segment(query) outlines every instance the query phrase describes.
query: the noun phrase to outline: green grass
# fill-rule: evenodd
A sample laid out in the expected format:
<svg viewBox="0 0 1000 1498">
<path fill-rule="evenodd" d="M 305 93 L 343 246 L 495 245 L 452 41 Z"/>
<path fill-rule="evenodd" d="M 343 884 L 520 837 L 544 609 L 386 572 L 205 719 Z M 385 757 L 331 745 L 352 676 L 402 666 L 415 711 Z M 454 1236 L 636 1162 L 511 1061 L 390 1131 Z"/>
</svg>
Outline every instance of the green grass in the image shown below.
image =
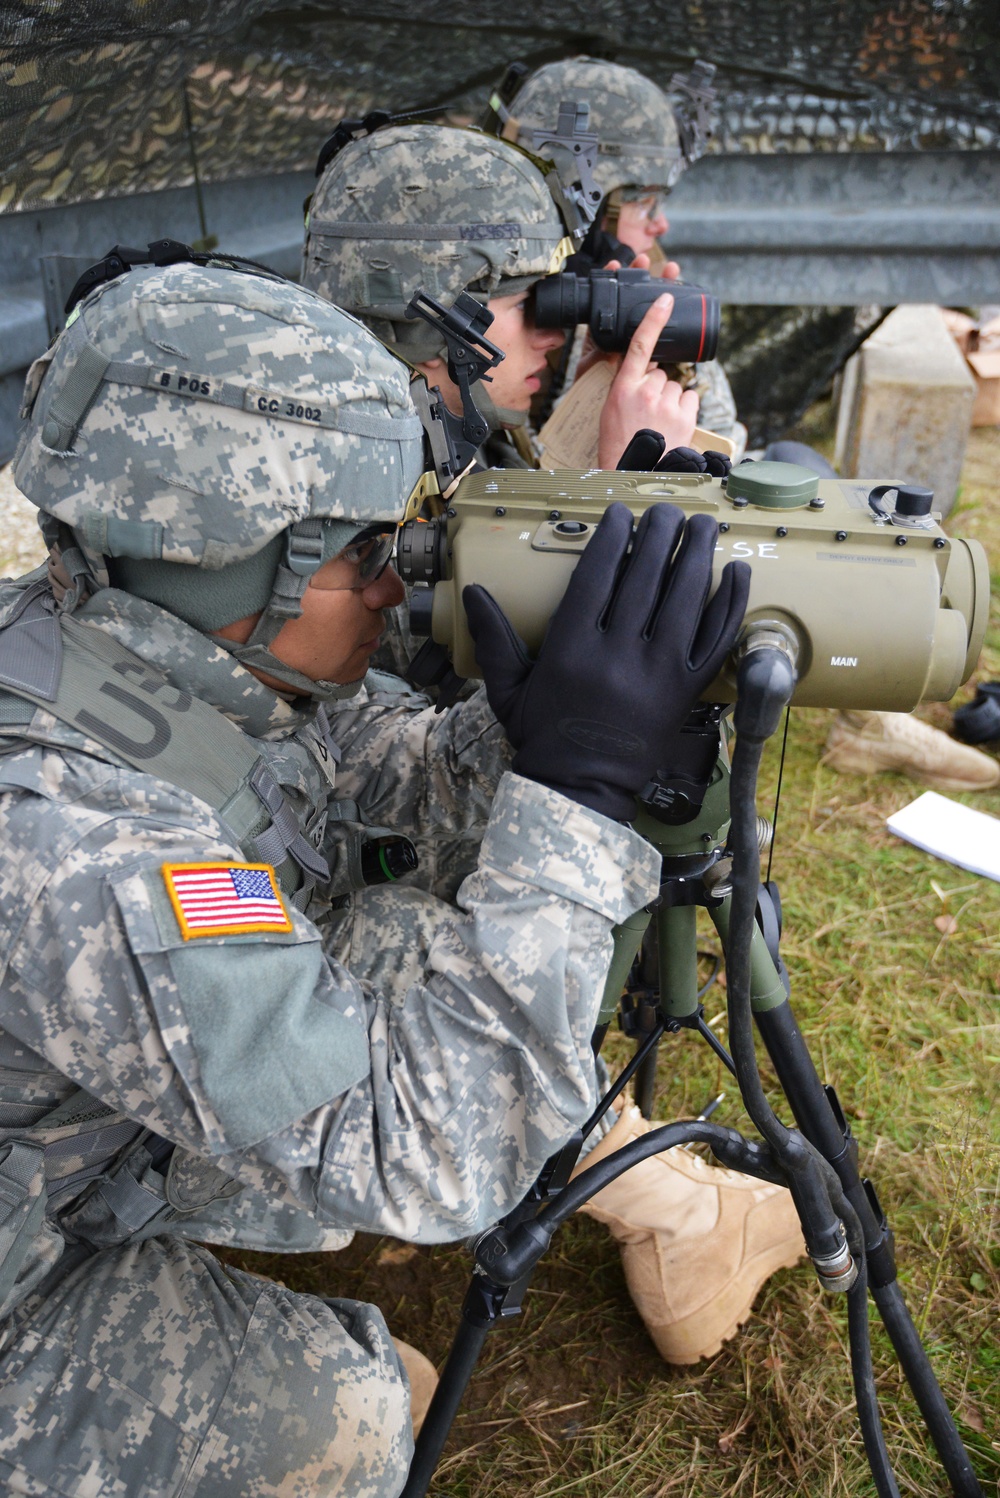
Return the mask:
<svg viewBox="0 0 1000 1498">
<path fill-rule="evenodd" d="M 896 1234 L 901 1282 L 987 1493 L 996 1494 L 1000 1477 L 1000 1135 L 995 1097 L 1000 1033 L 1000 886 L 934 860 L 887 834 L 884 818 L 921 791 L 900 777 L 843 778 L 819 763 L 830 716 L 817 710 L 792 713 L 773 870 L 785 902 L 784 956 L 792 976 L 792 1002 L 822 1074 L 835 1083 Z M 750 1324 L 717 1357 L 692 1369 L 670 1369 L 658 1359 L 628 1298 L 615 1246 L 602 1227 L 577 1218 L 558 1235 L 529 1292 L 523 1318 L 492 1333 L 431 1491 L 469 1498 L 728 1498 L 852 1498 L 872 1492 L 853 1410 L 844 1306 L 822 1292 L 807 1267 L 778 1274 L 763 1291 Z M 393 1330 L 425 1350 L 440 1366 L 447 1353 L 471 1263 L 464 1248 L 415 1248 L 361 1235 L 344 1254 L 282 1259 L 246 1254 L 239 1261 L 299 1289 L 372 1299 L 382 1307 Z M 949 1492 L 877 1320 L 872 1338 L 887 1437 L 902 1494 L 926 1497 Z M 694 1112 L 719 1089 L 728 1093 L 715 1118 L 740 1128 L 746 1124 L 737 1095 L 704 1045 L 685 1035 L 662 1048 L 657 1114 L 663 1118 Z M 1000 465 L 1000 431 L 974 433 L 952 530 L 978 539 L 1000 560 L 1000 517 L 991 477 Z M 981 675 L 1000 679 L 1000 609 L 996 599 Z M 777 749 L 765 763 L 760 810 L 773 807 Z M 717 986 L 705 998 L 709 1019 L 723 1012 L 725 995 Z M 999 799 L 991 793 L 957 798 L 996 813 Z M 942 728 L 950 722 L 947 705 L 923 714 Z M 613 1037 L 609 1052 L 622 1059 L 625 1042 Z M 706 923 L 702 947 L 717 945 Z"/>
</svg>

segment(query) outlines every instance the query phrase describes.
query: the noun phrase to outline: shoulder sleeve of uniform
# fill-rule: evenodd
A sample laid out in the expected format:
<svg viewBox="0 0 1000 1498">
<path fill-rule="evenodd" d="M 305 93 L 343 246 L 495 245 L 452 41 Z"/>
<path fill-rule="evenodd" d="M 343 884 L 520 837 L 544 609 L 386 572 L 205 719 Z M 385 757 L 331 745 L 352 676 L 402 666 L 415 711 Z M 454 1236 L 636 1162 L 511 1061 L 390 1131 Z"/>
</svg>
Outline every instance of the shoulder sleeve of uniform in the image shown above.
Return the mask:
<svg viewBox="0 0 1000 1498">
<path fill-rule="evenodd" d="M 221 859 L 173 857 L 111 876 L 111 883 L 132 956 L 142 972 L 161 1034 L 219 1150 L 243 1149 L 273 1134 L 345 1091 L 368 1073 L 369 1053 L 360 1003 L 354 1014 L 326 990 L 333 985 L 316 928 L 281 897 L 271 868 Z"/>
<path fill-rule="evenodd" d="M 20 785 L 0 794 L 0 834 L 7 858 L 0 876 L 0 972 L 3 981 L 4 1027 L 88 1092 L 196 1152 L 225 1154 L 277 1132 L 340 1094 L 368 1072 L 369 1056 L 362 993 L 343 971 L 334 976 L 314 925 L 284 903 L 268 870 L 244 865 L 208 807 L 136 773 L 99 767 L 104 780 L 96 781 L 84 756 L 24 756 Z M 229 889 L 207 891 L 206 898 L 222 901 L 203 922 L 191 876 L 215 878 L 221 869 Z"/>
</svg>

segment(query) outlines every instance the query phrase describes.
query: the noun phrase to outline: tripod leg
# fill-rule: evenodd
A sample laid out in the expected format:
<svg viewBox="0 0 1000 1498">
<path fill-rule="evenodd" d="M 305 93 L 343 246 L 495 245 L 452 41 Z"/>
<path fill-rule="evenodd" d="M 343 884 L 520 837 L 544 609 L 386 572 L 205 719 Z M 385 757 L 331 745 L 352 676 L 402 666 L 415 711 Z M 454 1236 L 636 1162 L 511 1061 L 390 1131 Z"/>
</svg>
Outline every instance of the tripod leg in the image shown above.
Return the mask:
<svg viewBox="0 0 1000 1498">
<path fill-rule="evenodd" d="M 658 1046 L 647 1053 L 636 1072 L 633 1081 L 633 1093 L 635 1102 L 643 1117 L 648 1120 L 652 1115 L 657 1077 L 658 1055 Z"/>
<path fill-rule="evenodd" d="M 447 1361 L 418 1437 L 408 1476 L 400 1498 L 424 1498 L 440 1458 L 443 1448 L 490 1329 L 501 1316 L 516 1314 L 520 1309 L 520 1300 L 528 1281 L 506 1290 L 478 1272 L 473 1274 L 463 1307 L 461 1319 Z"/>
<path fill-rule="evenodd" d="M 657 921 L 652 921 L 644 933 L 636 961 L 639 981 L 645 1001 L 637 1010 L 630 1010 L 630 1020 L 636 1027 L 636 1051 L 642 1050 L 644 1042 L 643 1031 L 645 1022 L 657 1017 L 657 1011 L 648 998 L 650 994 L 659 992 Z M 658 1041 L 651 1054 L 647 1052 L 635 1072 L 632 1083 L 634 1100 L 644 1118 L 651 1119 L 655 1095 L 658 1054 Z M 623 1027 L 628 997 L 623 994 L 621 1014 Z"/>
<path fill-rule="evenodd" d="M 657 911 L 657 937 L 659 962 L 660 1011 L 666 1020 L 688 1021 L 699 1012 L 697 964 L 697 907 L 692 904 L 672 907 L 666 906 Z"/>
<path fill-rule="evenodd" d="M 803 1134 L 837 1170 L 846 1194 L 859 1217 L 864 1234 L 872 1295 L 946 1472 L 956 1498 L 984 1498 L 929 1359 L 904 1302 L 896 1278 L 891 1236 L 872 1189 L 857 1170 L 857 1148 L 843 1119 L 835 1093 L 822 1084 L 761 934 L 755 931 L 752 970 L 752 1000 L 757 1026 L 797 1123 Z M 728 903 L 711 913 L 724 942 L 728 927 Z"/>
<path fill-rule="evenodd" d="M 871 1292 L 903 1370 L 946 1471 L 956 1498 L 982 1498 L 982 1492 L 927 1354 L 899 1289 L 889 1232 L 858 1170 L 853 1142 L 838 1121 L 828 1090 L 822 1085 L 787 999 L 784 1004 L 756 1015 L 759 1031 L 802 1132 L 834 1165 L 863 1227 L 869 1268 Z"/>
<path fill-rule="evenodd" d="M 669 1021 L 685 1022 L 699 1012 L 697 968 L 696 907 L 691 906 L 663 906 L 657 911 L 656 923 L 643 951 L 643 977 L 648 982 L 653 974 L 647 971 L 655 962 L 659 997 L 658 1013 L 667 1023 L 667 1028 L 678 1028 Z M 658 1049 L 654 1049 L 647 1054 L 636 1073 L 633 1086 L 635 1101 L 645 1119 L 650 1119 L 652 1115 L 657 1075 Z"/>
</svg>

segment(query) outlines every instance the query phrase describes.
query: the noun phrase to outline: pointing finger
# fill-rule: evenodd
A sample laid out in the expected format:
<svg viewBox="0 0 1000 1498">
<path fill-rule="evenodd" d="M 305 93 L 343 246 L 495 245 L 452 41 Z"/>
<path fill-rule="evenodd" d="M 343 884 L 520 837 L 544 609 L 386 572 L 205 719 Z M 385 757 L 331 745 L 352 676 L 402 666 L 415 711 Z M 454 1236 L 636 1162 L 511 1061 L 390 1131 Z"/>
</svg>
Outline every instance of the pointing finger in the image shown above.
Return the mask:
<svg viewBox="0 0 1000 1498">
<path fill-rule="evenodd" d="M 673 312 L 674 298 L 669 292 L 657 298 L 647 310 L 632 338 L 623 360 L 621 373 L 625 380 L 638 382 L 645 374 L 653 355 L 658 338 Z"/>
</svg>

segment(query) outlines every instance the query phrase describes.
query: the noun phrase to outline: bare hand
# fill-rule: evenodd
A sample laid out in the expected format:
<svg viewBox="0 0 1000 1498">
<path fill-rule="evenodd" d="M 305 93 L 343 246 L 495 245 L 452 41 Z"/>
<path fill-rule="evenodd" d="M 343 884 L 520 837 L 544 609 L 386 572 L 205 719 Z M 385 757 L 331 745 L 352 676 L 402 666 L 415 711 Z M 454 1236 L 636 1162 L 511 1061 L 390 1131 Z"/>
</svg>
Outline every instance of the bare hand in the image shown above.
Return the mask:
<svg viewBox="0 0 1000 1498">
<path fill-rule="evenodd" d="M 650 428 L 663 434 L 667 449 L 689 445 L 697 422 L 699 399 L 695 390 L 685 390 L 651 361 L 655 345 L 673 310 L 674 298 L 666 292 L 650 306 L 635 332 L 610 388 L 600 419 L 598 461 L 599 468 L 613 469 L 631 438 L 641 428 Z"/>
<path fill-rule="evenodd" d="M 681 269 L 678 262 L 671 260 L 666 262 L 656 271 L 652 270 L 650 255 L 644 252 L 635 254 L 629 268 L 648 270 L 652 278 L 663 278 L 669 280 L 676 280 L 680 278 Z M 610 260 L 605 268 L 616 270 L 622 268 L 619 260 Z"/>
<path fill-rule="evenodd" d="M 650 257 L 646 252 L 641 252 L 634 257 L 631 264 L 632 268 L 649 270 L 652 277 L 661 278 L 672 281 L 680 279 L 681 269 L 678 262 L 671 260 L 667 261 L 656 271 L 651 269 Z M 609 268 L 618 268 L 619 262 L 609 262 Z"/>
</svg>

